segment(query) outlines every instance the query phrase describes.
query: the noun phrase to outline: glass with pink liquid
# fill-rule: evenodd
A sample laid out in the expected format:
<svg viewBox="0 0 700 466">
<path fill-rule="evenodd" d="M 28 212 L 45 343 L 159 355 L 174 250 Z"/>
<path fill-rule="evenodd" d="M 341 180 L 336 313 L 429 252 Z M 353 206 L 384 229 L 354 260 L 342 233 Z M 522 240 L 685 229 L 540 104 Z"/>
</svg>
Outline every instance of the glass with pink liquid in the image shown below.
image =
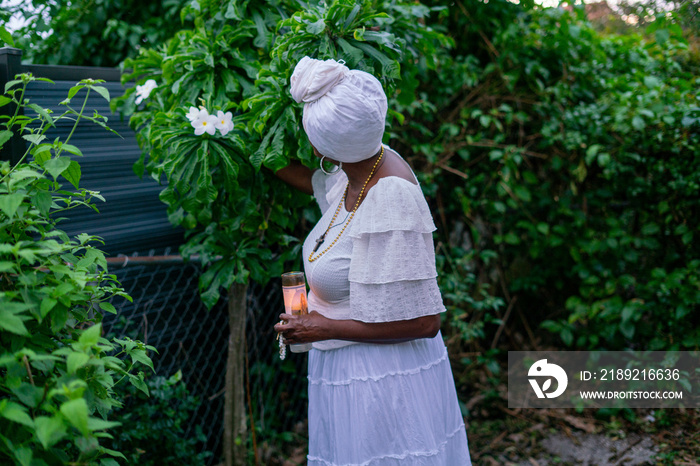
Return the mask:
<svg viewBox="0 0 700 466">
<path fill-rule="evenodd" d="M 286 314 L 297 315 L 301 315 L 308 314 L 308 307 L 306 289 L 305 277 L 303 272 L 288 272 L 281 275 L 285 310 Z M 297 353 L 306 352 L 310 350 L 312 346 L 310 342 L 303 344 L 290 344 L 291 351 Z"/>
</svg>

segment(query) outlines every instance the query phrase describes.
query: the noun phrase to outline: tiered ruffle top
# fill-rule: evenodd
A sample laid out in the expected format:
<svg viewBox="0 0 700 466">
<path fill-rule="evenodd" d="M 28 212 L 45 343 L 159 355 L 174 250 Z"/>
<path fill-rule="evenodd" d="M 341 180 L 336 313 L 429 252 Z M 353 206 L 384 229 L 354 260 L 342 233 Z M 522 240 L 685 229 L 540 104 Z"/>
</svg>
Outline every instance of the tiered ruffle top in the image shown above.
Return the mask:
<svg viewBox="0 0 700 466">
<path fill-rule="evenodd" d="M 419 184 L 395 176 L 383 177 L 368 192 L 352 220 L 334 246 L 313 262 L 308 260 L 318 238 L 325 232 L 342 198 L 347 182 L 345 173 L 329 176 L 319 170 L 315 172 L 312 180 L 315 196 L 323 215 L 305 241 L 303 251 L 305 270 L 310 289 L 309 296 L 309 310 L 315 310 L 331 319 L 350 319 L 366 322 L 381 322 L 405 320 L 441 313 L 445 310 L 438 286 L 432 232 L 436 229 L 430 211 Z M 336 238 L 350 214 L 342 205 L 334 225 L 328 233 L 325 241 L 314 256 L 325 249 Z M 329 340 L 312 344 L 316 349 L 327 350 L 353 344 L 345 341 Z"/>
</svg>

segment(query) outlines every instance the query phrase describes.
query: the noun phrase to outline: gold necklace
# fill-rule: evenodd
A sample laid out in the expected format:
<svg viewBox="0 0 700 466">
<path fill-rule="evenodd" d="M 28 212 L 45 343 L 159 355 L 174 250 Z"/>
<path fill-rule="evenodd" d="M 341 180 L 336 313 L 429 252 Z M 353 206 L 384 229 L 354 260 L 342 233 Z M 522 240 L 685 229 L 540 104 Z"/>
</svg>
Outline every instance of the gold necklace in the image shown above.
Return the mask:
<svg viewBox="0 0 700 466">
<path fill-rule="evenodd" d="M 351 221 L 361 202 L 363 194 L 377 167 L 384 154 L 384 147 L 382 146 L 379 156 L 372 169 L 359 194 L 354 207 L 347 221 L 337 236 L 329 246 L 318 254 L 315 258 L 313 256 L 325 240 L 325 238 L 330 229 L 337 218 L 341 208 L 344 204 L 349 188 L 349 180 L 343 195 L 332 219 L 327 229 L 316 241 L 316 245 L 308 258 L 309 262 L 313 262 L 327 252 L 330 248 L 334 246 L 345 230 L 347 226 Z"/>
</svg>

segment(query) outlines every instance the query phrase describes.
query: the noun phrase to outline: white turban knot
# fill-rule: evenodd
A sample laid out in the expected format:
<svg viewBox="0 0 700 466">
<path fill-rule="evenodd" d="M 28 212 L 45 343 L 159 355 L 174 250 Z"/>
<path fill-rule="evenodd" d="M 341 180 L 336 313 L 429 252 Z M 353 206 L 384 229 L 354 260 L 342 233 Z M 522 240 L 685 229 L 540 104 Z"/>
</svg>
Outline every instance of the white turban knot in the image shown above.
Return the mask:
<svg viewBox="0 0 700 466">
<path fill-rule="evenodd" d="M 304 57 L 296 66 L 291 79 L 291 94 L 296 102 L 305 102 L 303 113 L 303 125 L 311 143 L 320 153 L 334 160 L 347 163 L 362 161 L 374 155 L 380 150 L 382 137 L 384 132 L 387 107 L 387 99 L 380 82 L 371 74 L 358 70 L 350 70 L 343 64 L 331 59 L 323 61 Z"/>
</svg>

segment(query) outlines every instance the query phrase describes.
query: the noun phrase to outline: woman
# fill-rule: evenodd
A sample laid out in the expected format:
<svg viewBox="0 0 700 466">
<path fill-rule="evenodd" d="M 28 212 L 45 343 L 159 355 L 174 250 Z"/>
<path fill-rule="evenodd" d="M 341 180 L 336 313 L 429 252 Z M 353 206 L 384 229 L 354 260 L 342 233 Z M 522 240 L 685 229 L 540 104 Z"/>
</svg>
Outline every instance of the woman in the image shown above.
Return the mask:
<svg viewBox="0 0 700 466">
<path fill-rule="evenodd" d="M 310 314 L 303 316 L 279 315 L 283 322 L 274 326 L 288 344 L 313 342 L 309 357 L 309 465 L 470 465 L 466 433 L 460 413 L 450 366 L 440 332 L 440 313 L 445 310 L 437 284 L 432 233 L 435 229 L 428 206 L 410 166 L 394 151 L 382 144 L 388 102 L 379 81 L 368 73 L 349 69 L 341 62 L 304 58 L 298 63 L 291 78 L 291 93 L 296 102 L 304 102 L 303 125 L 322 168 L 314 172 L 297 163 L 276 172 L 279 178 L 316 197 L 323 214 L 303 245 L 304 266 L 310 289 L 308 300 Z M 324 159 L 338 167 L 332 172 L 325 171 Z"/>
</svg>

